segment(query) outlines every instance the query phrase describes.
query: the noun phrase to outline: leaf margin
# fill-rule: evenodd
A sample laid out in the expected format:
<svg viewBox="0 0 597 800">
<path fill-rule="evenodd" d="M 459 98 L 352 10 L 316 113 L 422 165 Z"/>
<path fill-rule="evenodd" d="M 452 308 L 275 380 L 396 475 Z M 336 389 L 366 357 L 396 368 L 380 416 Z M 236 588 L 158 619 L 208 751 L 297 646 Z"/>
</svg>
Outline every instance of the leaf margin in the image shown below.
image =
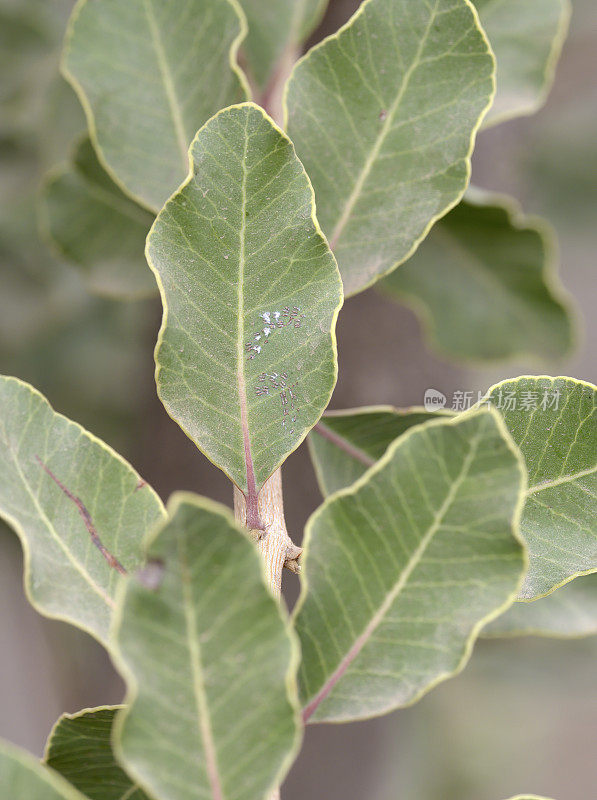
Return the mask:
<svg viewBox="0 0 597 800">
<path fill-rule="evenodd" d="M 568 36 L 573 10 L 571 0 L 562 0 L 562 11 L 557 31 L 552 41 L 549 55 L 544 65 L 543 76 L 543 82 L 540 92 L 538 92 L 534 103 L 522 111 L 518 110 L 505 111 L 500 114 L 487 116 L 481 127 L 482 131 L 488 130 L 505 122 L 534 115 L 543 108 L 553 87 L 557 68 L 565 42 Z"/>
</svg>

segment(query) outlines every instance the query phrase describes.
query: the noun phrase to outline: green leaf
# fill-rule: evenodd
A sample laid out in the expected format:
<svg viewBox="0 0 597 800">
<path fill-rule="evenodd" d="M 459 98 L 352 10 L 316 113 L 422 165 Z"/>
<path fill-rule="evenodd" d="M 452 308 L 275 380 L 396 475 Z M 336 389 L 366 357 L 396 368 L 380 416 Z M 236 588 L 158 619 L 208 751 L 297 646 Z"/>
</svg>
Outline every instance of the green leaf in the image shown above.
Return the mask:
<svg viewBox="0 0 597 800">
<path fill-rule="evenodd" d="M 79 792 L 56 773 L 40 764 L 38 760 L 28 753 L 4 741 L 0 741 L 0 793 L 4 798 L 13 800 L 86 800 Z"/>
<path fill-rule="evenodd" d="M 82 428 L 54 411 L 44 397 L 31 386 L 15 378 L 0 376 L 0 516 L 20 535 L 25 557 L 25 587 L 32 604 L 43 614 L 69 622 L 85 630 L 105 644 L 114 608 L 118 571 L 92 541 L 84 511 L 77 506 L 77 500 L 85 506 L 102 546 L 127 570 L 135 570 L 142 563 L 142 544 L 145 534 L 164 514 L 163 506 L 154 491 L 142 481 L 130 465 L 109 447 Z"/>
<path fill-rule="evenodd" d="M 114 719 L 120 707 L 103 707 L 81 711 L 75 715 L 65 714 L 58 720 L 51 733 L 46 746 L 45 761 L 47 765 L 59 773 L 90 800 L 148 800 L 147 795 L 134 784 L 117 762 L 113 753 L 112 738 Z"/>
<path fill-rule="evenodd" d="M 277 66 L 289 55 L 293 55 L 300 45 L 309 35 L 317 25 L 323 14 L 328 0 L 278 0 L 274 3 L 269 0 L 240 0 L 248 21 L 248 34 L 243 43 L 243 49 L 247 58 L 250 76 L 261 89 L 266 88 Z"/>
<path fill-rule="evenodd" d="M 497 60 L 497 90 L 495 99 L 484 123 L 486 127 L 517 116 L 531 114 L 543 105 L 552 84 L 557 63 L 568 29 L 571 7 L 567 0 L 472 0 L 478 10 L 481 23 L 490 41 Z"/>
<path fill-rule="evenodd" d="M 411 427 L 450 413 L 442 411 L 433 412 L 420 408 L 400 410 L 387 406 L 380 406 L 327 412 L 308 437 L 309 450 L 321 491 L 324 496 L 351 485 L 372 466 L 383 455 L 390 443 Z"/>
<path fill-rule="evenodd" d="M 164 317 L 156 351 L 158 392 L 166 408 L 200 449 L 230 477 L 256 506 L 256 492 L 282 462 L 296 448 L 327 406 L 336 380 L 335 321 L 342 302 L 341 282 L 333 257 L 315 219 L 313 190 L 290 142 L 257 105 L 245 104 L 221 111 L 199 131 L 191 147 L 192 175 L 159 215 L 148 238 L 147 257 L 157 276 L 164 306 Z"/>
<path fill-rule="evenodd" d="M 560 358 L 569 351 L 572 341 L 571 323 L 563 297 L 564 293 L 555 273 L 553 235 L 542 219 L 524 217 L 513 199 L 477 191 L 470 195 L 434 227 L 426 241 L 409 261 L 386 278 L 379 287 L 389 295 L 412 306 L 429 326 L 433 346 L 440 352 L 453 358 L 478 360 L 532 356 L 547 359 Z"/>
<path fill-rule="evenodd" d="M 245 98 L 248 91 L 244 77 L 236 63 L 236 51 L 245 34 L 245 23 L 234 0 L 194 0 L 181 4 L 163 0 L 78 0 L 66 36 L 63 71 L 77 92 L 86 112 L 91 136 L 100 158 L 118 185 L 140 203 L 156 212 L 188 173 L 188 147 L 197 129 L 219 109 Z"/>
<path fill-rule="evenodd" d="M 589 575 L 574 580 L 546 597 L 532 602 L 515 602 L 507 612 L 489 624 L 483 631 L 483 637 L 527 636 L 531 635 L 562 638 L 573 638 L 593 635 L 597 634 L 597 575 Z"/>
<path fill-rule="evenodd" d="M 150 295 L 157 291 L 154 278 L 143 256 L 147 233 L 153 221 L 153 216 L 128 198 L 109 177 L 100 164 L 89 139 L 85 138 L 77 145 L 72 164 L 48 176 L 42 189 L 41 200 L 42 223 L 47 235 L 62 257 L 80 267 L 92 291 L 107 296 L 132 299 Z"/>
<path fill-rule="evenodd" d="M 576 577 L 597 571 L 597 538 L 595 524 L 597 517 L 597 429 L 595 407 L 596 386 L 566 377 L 559 378 L 524 376 L 497 384 L 488 390 L 487 397 L 503 416 L 506 425 L 524 457 L 529 477 L 529 483 L 521 526 L 521 532 L 529 549 L 530 561 L 528 573 L 520 594 L 521 599 L 529 600 L 544 596 Z"/>
<path fill-rule="evenodd" d="M 115 744 L 119 760 L 152 796 L 174 800 L 202 798 L 248 800 L 264 797 L 281 779 L 297 749 L 298 727 L 294 678 L 298 657 L 294 636 L 278 604 L 265 586 L 260 558 L 253 544 L 243 535 L 226 509 L 201 498 L 179 494 L 169 506 L 170 518 L 149 548 L 148 561 L 161 565 L 163 573 L 160 585 L 151 589 L 132 579 L 123 588 L 115 631 L 120 652 L 117 663 L 127 682 L 130 708 L 121 713 L 116 721 Z"/>
<path fill-rule="evenodd" d="M 390 447 L 382 459 L 351 487 L 329 497 L 307 523 L 303 589 L 295 622 L 304 655 L 299 679 L 305 719 L 337 721 L 368 717 L 413 703 L 436 684 L 459 671 L 467 661 L 479 629 L 514 600 L 525 568 L 524 550 L 516 535 L 525 470 L 497 413 L 487 409 L 411 428 Z"/>
<path fill-rule="evenodd" d="M 287 128 L 315 188 L 320 222 L 338 259 L 347 296 L 362 290 L 407 259 L 426 235 L 433 223 L 459 201 L 468 183 L 474 135 L 494 93 L 494 61 L 473 9 L 466 0 L 435 0 L 431 3 L 405 0 L 366 0 L 348 24 L 309 52 L 294 68 L 285 97 Z"/>
</svg>

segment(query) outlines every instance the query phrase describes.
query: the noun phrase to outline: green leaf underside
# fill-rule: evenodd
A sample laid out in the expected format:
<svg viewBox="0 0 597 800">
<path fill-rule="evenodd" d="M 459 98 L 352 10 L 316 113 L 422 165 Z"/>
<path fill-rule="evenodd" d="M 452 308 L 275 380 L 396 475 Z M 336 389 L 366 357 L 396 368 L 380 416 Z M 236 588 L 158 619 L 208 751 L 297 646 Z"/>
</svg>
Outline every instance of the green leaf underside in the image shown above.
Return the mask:
<svg viewBox="0 0 597 800">
<path fill-rule="evenodd" d="M 0 795 L 7 800 L 85 800 L 84 796 L 71 786 L 60 776 L 40 764 L 38 760 L 28 753 L 15 747 L 7 742 L 0 741 Z"/>
<path fill-rule="evenodd" d="M 286 52 L 294 50 L 306 39 L 316 26 L 324 12 L 328 0 L 278 0 L 274 3 L 269 0 L 239 0 L 248 20 L 248 33 L 242 47 L 246 55 L 251 77 L 260 88 L 265 89 L 270 81 L 277 65 L 283 59 Z"/>
<path fill-rule="evenodd" d="M 562 638 L 573 638 L 593 635 L 597 634 L 597 574 L 577 578 L 546 597 L 532 602 L 515 602 L 507 612 L 489 624 L 483 631 L 483 637 L 499 637 L 532 635 Z"/>
<path fill-rule="evenodd" d="M 308 441 L 310 453 L 322 494 L 326 496 L 352 484 L 383 455 L 390 443 L 411 427 L 442 416 L 451 416 L 450 412 L 429 412 L 421 408 L 402 410 L 381 406 L 352 410 L 327 412 L 309 436 Z"/>
<path fill-rule="evenodd" d="M 487 410 L 413 428 L 397 440 L 381 460 L 352 487 L 329 497 L 307 524 L 304 584 L 296 620 L 303 656 L 300 674 L 300 689 L 306 717 L 318 721 L 339 721 L 372 716 L 411 703 L 464 665 L 480 627 L 514 599 L 525 567 L 523 548 L 514 535 L 524 480 L 522 465 L 495 412 Z"/>
<path fill-rule="evenodd" d="M 559 297 L 563 291 L 552 275 L 552 248 L 543 224 L 523 217 L 514 202 L 507 198 L 481 193 L 478 200 L 472 198 L 462 202 L 435 226 L 414 256 L 380 283 L 380 288 L 389 295 L 412 303 L 429 325 L 433 343 L 436 348 L 452 357 L 468 359 L 494 359 L 525 355 L 547 359 L 560 358 L 570 350 L 572 338 L 571 321 L 565 307 Z"/>
<path fill-rule="evenodd" d="M 289 141 L 257 105 L 245 104 L 222 111 L 200 130 L 192 145 L 193 175 L 159 214 L 148 239 L 147 256 L 159 279 L 165 313 L 156 352 L 158 392 L 168 411 L 203 452 L 251 497 L 301 441 L 326 407 L 336 380 L 335 322 L 342 299 L 341 283 L 335 261 L 315 221 L 312 187 Z"/>
<path fill-rule="evenodd" d="M 468 184 L 473 136 L 492 97 L 494 61 L 470 4 L 464 0 L 435 0 L 431 3 L 414 3 L 409 0 L 366 0 L 348 25 L 309 52 L 295 67 L 286 92 L 287 129 L 314 185 L 320 222 L 336 255 L 347 296 L 362 290 L 409 257 L 434 222 L 459 200 Z"/>
<path fill-rule="evenodd" d="M 486 126 L 517 116 L 533 113 L 542 105 L 552 84 L 556 65 L 567 31 L 570 14 L 570 3 L 566 0 L 472 0 L 478 10 L 481 23 L 488 36 L 496 57 L 497 65 L 497 90 L 494 102 L 485 120 Z"/>
<path fill-rule="evenodd" d="M 103 545 L 128 571 L 137 568 L 142 560 L 142 541 L 145 534 L 164 514 L 162 503 L 151 488 L 142 482 L 132 467 L 106 445 L 79 426 L 53 411 L 45 398 L 29 385 L 14 378 L 0 377 L 0 515 L 19 534 L 25 554 L 25 586 L 31 601 L 41 613 L 62 619 L 86 630 L 105 645 L 114 607 L 118 574 L 94 544 L 76 505 L 46 472 L 38 459 L 42 461 L 73 495 L 80 498 L 90 515 Z"/>
<path fill-rule="evenodd" d="M 119 707 L 103 707 L 96 709 L 86 710 L 74 715 L 65 714 L 57 722 L 49 738 L 46 750 L 45 761 L 47 765 L 59 773 L 90 800 L 148 800 L 147 795 L 133 783 L 116 761 L 112 747 L 112 735 L 114 720 Z"/>
<path fill-rule="evenodd" d="M 150 795 L 171 800 L 196 800 L 197 796 L 223 800 L 253 800 L 264 796 L 283 775 L 297 746 L 297 720 L 293 684 L 297 653 L 278 604 L 264 584 L 259 556 L 251 542 L 242 534 L 224 508 L 189 495 L 179 495 L 169 507 L 172 516 L 149 548 L 148 559 L 161 561 L 165 567 L 161 584 L 154 592 L 131 580 L 123 589 L 120 619 L 115 628 L 120 654 L 117 660 L 128 684 L 130 709 L 123 711 L 116 721 L 116 747 L 120 760 Z"/>
<path fill-rule="evenodd" d="M 503 416 L 507 427 L 523 455 L 529 476 L 529 485 L 520 530 L 529 548 L 529 570 L 520 594 L 521 599 L 529 600 L 545 595 L 579 575 L 597 571 L 597 426 L 595 408 L 595 386 L 569 378 L 534 377 L 530 376 L 502 382 L 491 388 L 487 395 Z"/>
<path fill-rule="evenodd" d="M 154 276 L 149 269 L 143 255 L 146 237 L 154 217 L 128 198 L 110 178 L 99 163 L 90 141 L 86 137 L 77 146 L 72 165 L 48 177 L 42 191 L 42 211 L 46 232 L 63 257 L 80 267 L 91 289 L 99 294 L 130 299 L 147 296 L 157 292 Z"/>
<path fill-rule="evenodd" d="M 142 204 L 157 211 L 188 173 L 188 147 L 197 129 L 219 109 L 246 97 L 245 80 L 236 63 L 236 49 L 244 34 L 244 24 L 230 0 L 189 0 L 183 4 L 162 0 L 78 0 L 67 33 L 63 65 L 65 75 L 75 88 L 86 111 L 92 137 L 102 159 L 119 185 Z"/>
</svg>

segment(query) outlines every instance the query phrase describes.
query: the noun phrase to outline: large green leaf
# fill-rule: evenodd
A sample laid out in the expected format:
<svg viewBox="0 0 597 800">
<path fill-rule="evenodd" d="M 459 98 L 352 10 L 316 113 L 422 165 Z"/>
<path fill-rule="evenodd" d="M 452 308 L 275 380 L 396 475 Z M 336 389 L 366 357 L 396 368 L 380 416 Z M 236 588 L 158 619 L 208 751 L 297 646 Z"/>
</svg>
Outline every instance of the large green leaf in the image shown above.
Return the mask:
<svg viewBox="0 0 597 800">
<path fill-rule="evenodd" d="M 119 759 L 150 795 L 165 800 L 191 800 L 207 797 L 217 800 L 257 800 L 280 781 L 296 751 L 298 732 L 295 681 L 297 647 L 283 611 L 265 586 L 260 558 L 252 542 L 242 534 L 225 508 L 190 495 L 178 495 L 169 506 L 170 519 L 149 547 L 148 559 L 163 566 L 161 585 L 148 588 L 133 579 L 123 586 L 116 632 L 120 654 L 117 662 L 127 682 L 129 707 L 116 720 L 115 745 Z"/>
<path fill-rule="evenodd" d="M 516 533 L 524 484 L 524 468 L 497 413 L 488 409 L 414 427 L 401 436 L 356 484 L 329 497 L 307 523 L 303 590 L 296 619 L 303 657 L 299 681 L 305 719 L 338 721 L 367 717 L 412 703 L 436 684 L 463 668 L 480 628 L 514 600 L 524 572 L 525 557 Z"/>
<path fill-rule="evenodd" d="M 387 406 L 379 406 L 327 412 L 308 437 L 309 450 L 322 494 L 326 496 L 353 483 L 383 455 L 390 443 L 411 427 L 450 413 L 442 411 L 426 411 L 423 407 L 400 410 Z"/>
<path fill-rule="evenodd" d="M 47 234 L 63 258 L 80 267 L 92 291 L 109 296 L 129 298 L 143 297 L 157 292 L 154 278 L 144 258 L 145 239 L 154 217 L 127 197 L 110 178 L 99 163 L 89 139 L 85 138 L 77 145 L 72 165 L 53 173 L 46 179 L 41 196 L 42 221 Z"/>
<path fill-rule="evenodd" d="M 47 765 L 59 773 L 90 800 L 148 800 L 146 794 L 134 784 L 117 762 L 113 753 L 112 733 L 115 716 L 120 707 L 104 707 L 82 711 L 73 715 L 65 714 L 58 720 L 51 733 L 46 746 L 45 760 Z"/>
<path fill-rule="evenodd" d="M 84 796 L 64 780 L 61 776 L 40 764 L 38 760 L 28 753 L 0 740 L 0 795 L 7 800 L 85 800 Z"/>
<path fill-rule="evenodd" d="M 285 56 L 294 54 L 302 42 L 313 30 L 322 16 L 328 0 L 278 0 L 274 3 L 270 0 L 240 0 L 248 20 L 248 34 L 242 45 L 248 62 L 248 70 L 251 77 L 260 88 L 266 88 L 277 66 L 285 60 Z"/>
<path fill-rule="evenodd" d="M 17 379 L 0 376 L 0 515 L 20 536 L 25 556 L 25 587 L 31 601 L 41 613 L 78 625 L 105 644 L 114 608 L 118 570 L 107 561 L 110 554 L 128 571 L 137 568 L 142 562 L 142 542 L 145 534 L 164 514 L 162 503 L 153 490 L 142 481 L 130 465 L 110 448 L 78 425 L 55 412 L 44 397 L 31 386 Z M 94 547 L 85 512 L 89 514 L 99 540 Z M 97 545 L 102 545 L 107 552 L 102 553 Z"/>
<path fill-rule="evenodd" d="M 157 275 L 164 306 L 164 316 L 156 353 L 158 392 L 169 413 L 205 453 L 247 494 L 250 514 L 256 509 L 256 491 L 298 445 L 327 406 L 336 379 L 335 322 L 342 299 L 341 283 L 336 264 L 315 219 L 312 188 L 290 142 L 257 105 L 245 104 L 221 111 L 200 130 L 192 145 L 193 172 L 184 186 L 163 208 L 148 237 L 147 256 Z"/>
<path fill-rule="evenodd" d="M 412 305 L 429 325 L 433 346 L 451 357 L 470 359 L 494 359 L 528 355 L 547 359 L 561 357 L 569 351 L 572 339 L 571 322 L 562 298 L 563 291 L 555 274 L 552 235 L 543 221 L 524 217 L 514 201 L 509 198 L 476 192 L 470 195 L 433 228 L 429 236 L 412 258 L 384 280 L 380 287 L 391 296 Z"/>
<path fill-rule="evenodd" d="M 486 126 L 517 116 L 534 113 L 543 103 L 551 86 L 559 55 L 567 33 L 571 7 L 569 0 L 472 0 L 478 10 L 481 22 L 489 38 L 497 60 L 497 90 L 495 99 L 485 121 Z"/>
<path fill-rule="evenodd" d="M 548 596 L 532 602 L 516 602 L 506 612 L 487 626 L 483 632 L 483 636 L 490 637 L 522 636 L 531 635 L 566 638 L 573 638 L 597 634 L 597 574 L 578 578 L 562 587 Z"/>
<path fill-rule="evenodd" d="M 529 484 L 521 526 L 521 532 L 528 546 L 530 558 L 529 570 L 520 597 L 527 600 L 543 596 L 578 576 L 597 571 L 597 415 L 595 411 L 596 386 L 575 379 L 525 376 L 497 384 L 488 391 L 487 397 L 500 412 L 526 463 L 529 479 Z"/>
<path fill-rule="evenodd" d="M 188 146 L 199 127 L 220 108 L 243 99 L 247 94 L 246 81 L 236 62 L 236 50 L 245 33 L 245 23 L 234 0 L 189 0 L 184 4 L 163 0 L 79 0 L 73 13 L 66 38 L 63 71 L 77 92 L 86 112 L 91 136 L 101 159 L 119 185 L 141 203 L 156 212 L 188 173 Z"/>
<path fill-rule="evenodd" d="M 469 0 L 435 0 L 431 3 L 408 0 L 366 0 L 346 27 L 311 50 L 296 66 L 289 82 L 285 100 L 289 133 L 314 185 L 320 222 L 337 256 L 347 295 L 357 293 L 408 258 L 436 221 L 460 199 L 468 183 L 474 134 L 492 99 L 494 61 Z"/>
</svg>

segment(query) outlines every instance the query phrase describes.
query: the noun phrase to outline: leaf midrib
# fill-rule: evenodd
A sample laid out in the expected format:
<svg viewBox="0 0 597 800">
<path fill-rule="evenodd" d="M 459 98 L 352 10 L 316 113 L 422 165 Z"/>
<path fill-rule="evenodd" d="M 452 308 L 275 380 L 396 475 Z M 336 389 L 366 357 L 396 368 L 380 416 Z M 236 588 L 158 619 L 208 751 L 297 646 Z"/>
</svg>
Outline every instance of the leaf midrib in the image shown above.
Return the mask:
<svg viewBox="0 0 597 800">
<path fill-rule="evenodd" d="M 144 6 L 153 44 L 172 117 L 177 142 L 182 158 L 184 171 L 188 170 L 188 146 L 183 117 L 172 74 L 167 58 L 151 0 L 144 0 Z"/>
<path fill-rule="evenodd" d="M 247 169 L 246 162 L 248 151 L 248 115 L 245 120 L 244 145 L 241 167 L 242 167 L 240 224 L 239 239 L 239 253 L 238 302 L 237 318 L 238 322 L 237 355 L 237 376 L 245 467 L 247 490 L 247 503 L 249 497 L 256 496 L 257 489 L 251 447 L 248 417 L 248 406 L 246 388 L 244 339 L 245 339 L 244 326 L 245 303 L 244 298 L 244 284 L 246 261 L 245 249 L 246 227 L 247 181 Z M 247 504 L 247 513 L 250 508 Z"/>
<path fill-rule="evenodd" d="M 345 205 L 344 209 L 329 238 L 329 246 L 334 251 L 346 225 L 362 192 L 365 183 L 378 156 L 387 136 L 391 129 L 397 112 L 409 85 L 412 75 L 419 66 L 423 50 L 427 42 L 432 25 L 436 18 L 439 0 L 435 0 L 435 4 L 430 14 L 429 20 L 414 57 L 410 65 L 404 74 L 402 82 L 396 97 L 381 128 L 373 147 L 369 154 Z"/>
<path fill-rule="evenodd" d="M 374 465 L 375 460 L 363 450 L 352 443 L 345 437 L 330 428 L 326 425 L 324 420 L 322 420 L 314 426 L 314 432 L 343 451 L 350 457 L 357 461 L 368 468 Z"/>
<path fill-rule="evenodd" d="M 334 687 L 343 676 L 365 646 L 403 589 L 415 569 L 421 561 L 428 546 L 434 537 L 469 471 L 478 449 L 480 433 L 471 440 L 468 453 L 465 458 L 459 474 L 452 484 L 428 531 L 423 537 L 402 571 L 393 587 L 386 595 L 379 608 L 363 631 L 357 638 L 338 666 L 326 681 L 321 689 L 303 711 L 303 718 L 305 722 L 310 718 L 317 708 L 329 695 Z"/>
<path fill-rule="evenodd" d="M 71 551 L 62 540 L 54 526 L 42 508 L 37 497 L 33 491 L 23 471 L 17 458 L 15 456 L 13 462 L 25 489 L 30 497 L 42 520 L 44 522 L 52 537 L 55 540 L 77 572 L 79 572 L 90 587 L 106 604 L 111 609 L 115 609 L 115 602 L 94 580 L 85 568 L 75 557 Z"/>
<path fill-rule="evenodd" d="M 179 534 L 178 543 L 185 622 L 193 682 L 193 690 L 196 702 L 197 720 L 199 731 L 205 754 L 206 770 L 211 789 L 213 800 L 224 800 L 224 796 L 219 771 L 209 708 L 205 687 L 200 647 L 197 636 L 197 623 L 191 583 L 191 577 L 187 557 L 184 534 Z"/>
</svg>

